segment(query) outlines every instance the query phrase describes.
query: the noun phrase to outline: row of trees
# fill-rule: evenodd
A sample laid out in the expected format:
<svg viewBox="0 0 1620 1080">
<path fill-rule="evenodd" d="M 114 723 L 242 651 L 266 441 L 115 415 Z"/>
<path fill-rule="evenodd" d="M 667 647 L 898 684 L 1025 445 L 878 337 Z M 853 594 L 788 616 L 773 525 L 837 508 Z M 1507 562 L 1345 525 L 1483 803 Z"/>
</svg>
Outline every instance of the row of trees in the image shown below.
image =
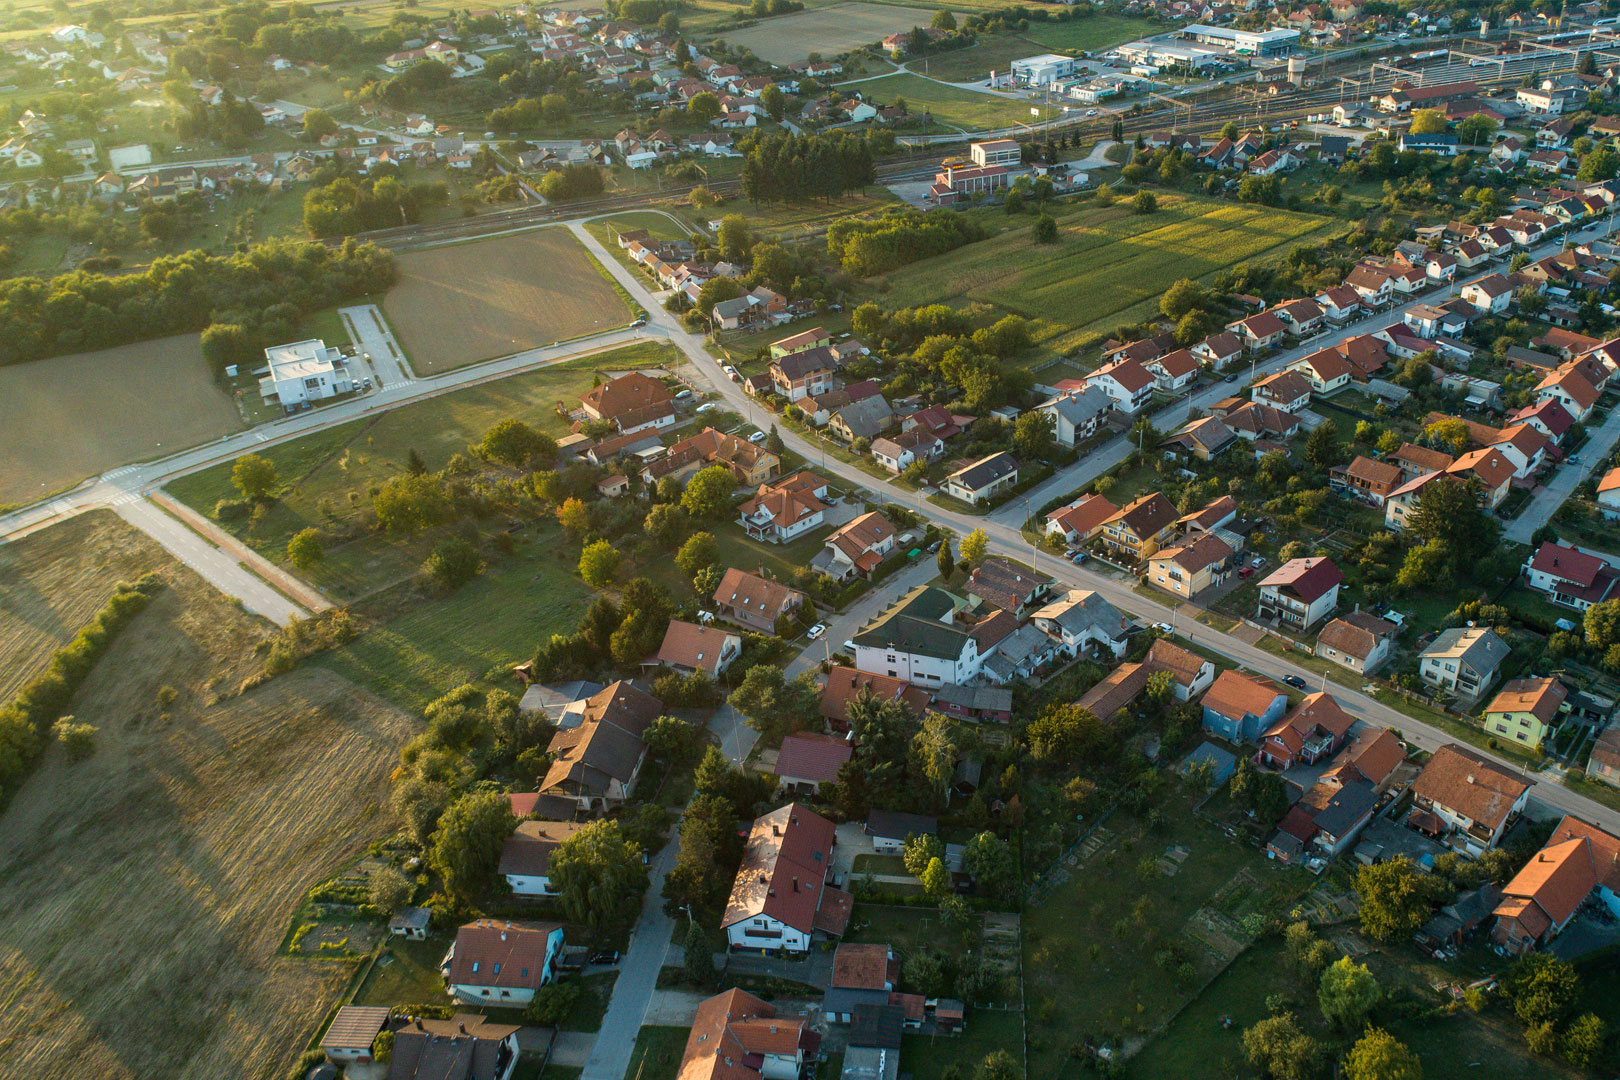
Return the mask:
<svg viewBox="0 0 1620 1080">
<path fill-rule="evenodd" d="M 843 218 L 829 226 L 827 236 L 828 253 L 850 274 L 857 277 L 870 277 L 909 263 L 948 252 L 963 245 L 984 238 L 984 230 L 970 218 L 949 210 L 922 211 L 908 209 L 873 219 Z"/>
<path fill-rule="evenodd" d="M 422 208 L 445 204 L 448 200 L 448 187 L 443 181 L 406 185 L 393 175 L 374 178 L 340 177 L 323 186 L 313 188 L 304 195 L 303 223 L 311 236 L 320 237 L 350 236 L 365 231 L 407 225 L 418 221 Z"/>
<path fill-rule="evenodd" d="M 745 141 L 746 155 L 741 173 L 742 194 L 756 205 L 834 198 L 860 190 L 874 182 L 874 149 L 865 137 L 846 133 L 800 136 L 780 134 L 762 134 Z"/>
</svg>

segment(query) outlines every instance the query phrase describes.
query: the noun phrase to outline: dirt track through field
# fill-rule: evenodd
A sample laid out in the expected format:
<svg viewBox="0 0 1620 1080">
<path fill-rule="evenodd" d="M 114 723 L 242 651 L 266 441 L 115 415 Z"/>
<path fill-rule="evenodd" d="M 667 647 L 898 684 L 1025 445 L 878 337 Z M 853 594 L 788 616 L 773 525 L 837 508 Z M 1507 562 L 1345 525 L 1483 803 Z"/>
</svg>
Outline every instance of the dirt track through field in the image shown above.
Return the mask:
<svg viewBox="0 0 1620 1080">
<path fill-rule="evenodd" d="M 201 355 L 198 335 L 192 334 L 134 343 L 116 348 L 0 367 L 0 505 L 37 499 L 125 463 L 153 458 L 240 430 L 244 426 L 228 394 L 218 386 Z"/>
<path fill-rule="evenodd" d="M 109 1080 L 280 1078 L 352 971 L 345 963 L 285 958 L 276 954 L 302 893 L 392 827 L 382 817 L 388 769 L 412 726 L 408 717 L 329 672 L 304 668 L 218 705 L 207 703 L 257 668 L 264 623 L 229 607 L 190 572 L 169 567 L 164 576 L 173 584 L 125 629 L 73 703 L 76 718 L 101 726 L 94 757 L 72 765 L 54 748 L 0 819 L 0 1047 L 0 1080 L 73 1075 Z M 163 685 L 178 693 L 166 710 L 156 700 Z"/>
<path fill-rule="evenodd" d="M 400 278 L 384 299 L 383 309 L 417 375 L 429 375 L 562 340 L 627 324 L 630 310 L 581 245 L 563 227 L 531 230 L 520 234 L 405 253 L 397 257 Z"/>
</svg>

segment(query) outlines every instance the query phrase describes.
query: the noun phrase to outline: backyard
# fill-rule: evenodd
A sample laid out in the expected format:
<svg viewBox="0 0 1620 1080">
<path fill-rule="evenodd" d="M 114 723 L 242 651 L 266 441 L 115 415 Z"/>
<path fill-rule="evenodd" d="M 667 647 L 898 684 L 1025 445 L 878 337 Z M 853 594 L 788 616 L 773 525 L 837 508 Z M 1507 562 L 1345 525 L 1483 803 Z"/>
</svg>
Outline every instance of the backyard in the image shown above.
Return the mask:
<svg viewBox="0 0 1620 1080">
<path fill-rule="evenodd" d="M 628 324 L 633 312 L 604 272 L 566 229 L 550 226 L 513 235 L 409 252 L 396 256 L 399 269 L 398 282 L 388 293 L 382 307 L 417 375 L 429 375 Z"/>
<path fill-rule="evenodd" d="M 1307 215 L 1185 196 L 1160 196 L 1158 213 L 1137 216 L 1126 202 L 1104 207 L 1090 201 L 1056 211 L 1061 236 L 1055 245 L 1030 247 L 1025 227 L 1011 224 L 997 235 L 942 256 L 924 260 L 874 279 L 871 283 L 886 308 L 938 303 L 957 305 L 980 300 L 1034 320 L 1036 340 L 1047 350 L 1060 353 L 1074 350 L 1085 338 L 1158 315 L 1158 297 L 1179 278 L 1203 279 L 1228 266 L 1283 255 L 1294 246 L 1320 240 L 1344 224 Z"/>
</svg>

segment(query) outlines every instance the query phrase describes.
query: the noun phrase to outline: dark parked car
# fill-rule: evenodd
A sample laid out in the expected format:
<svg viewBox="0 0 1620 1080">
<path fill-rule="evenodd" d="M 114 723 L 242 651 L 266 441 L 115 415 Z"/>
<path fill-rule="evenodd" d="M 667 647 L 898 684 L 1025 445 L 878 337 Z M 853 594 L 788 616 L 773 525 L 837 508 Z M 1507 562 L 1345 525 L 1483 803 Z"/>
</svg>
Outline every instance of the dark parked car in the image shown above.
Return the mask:
<svg viewBox="0 0 1620 1080">
<path fill-rule="evenodd" d="M 606 965 L 618 964 L 620 957 L 620 953 L 616 950 L 599 952 L 592 954 L 589 959 L 591 964 Z"/>
<path fill-rule="evenodd" d="M 1304 690 L 1308 685 L 1302 677 L 1295 675 L 1287 675 L 1282 678 L 1284 683 L 1294 688 Z"/>
</svg>

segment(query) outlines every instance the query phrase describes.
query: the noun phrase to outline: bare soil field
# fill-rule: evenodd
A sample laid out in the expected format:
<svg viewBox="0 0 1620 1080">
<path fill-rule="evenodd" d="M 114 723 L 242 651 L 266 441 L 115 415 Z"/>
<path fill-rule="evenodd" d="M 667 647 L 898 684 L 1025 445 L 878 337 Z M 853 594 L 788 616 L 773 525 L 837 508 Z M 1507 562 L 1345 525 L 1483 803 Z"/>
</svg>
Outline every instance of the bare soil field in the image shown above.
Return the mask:
<svg viewBox="0 0 1620 1080">
<path fill-rule="evenodd" d="M 117 348 L 0 367 L 0 505 L 36 500 L 121 464 L 155 457 L 240 430 L 244 426 L 229 395 L 217 385 L 201 353 L 198 334 L 128 344 Z"/>
<path fill-rule="evenodd" d="M 632 317 L 628 306 L 582 246 L 561 226 L 398 255 L 399 280 L 386 296 L 382 306 L 413 368 L 420 375 L 430 375 L 481 361 L 626 324 Z"/>
<path fill-rule="evenodd" d="M 891 33 L 908 30 L 915 26 L 928 26 L 933 10 L 872 3 L 849 2 L 811 9 L 794 14 L 761 20 L 752 27 L 722 33 L 729 46 L 750 48 L 757 56 L 776 64 L 783 65 L 804 61 L 813 51 L 830 58 L 857 46 L 878 42 Z"/>
<path fill-rule="evenodd" d="M 0 702 L 9 698 L 22 684 L 42 671 L 51 654 L 91 620 L 121 582 L 132 582 L 148 571 L 170 560 L 157 544 L 108 510 L 97 510 L 80 515 L 10 543 L 0 543 Z"/>
<path fill-rule="evenodd" d="M 0 1019 L 0 1079 L 72 1074 L 120 1080 L 155 1077 L 277 1079 L 310 1038 L 353 969 L 351 963 L 277 956 L 292 915 L 307 888 L 338 869 L 391 824 L 382 818 L 388 768 L 413 725 L 407 716 L 328 671 L 302 668 L 238 697 L 209 704 L 258 668 L 263 624 L 224 602 L 196 576 L 168 561 L 156 565 L 170 585 L 125 629 L 73 702 L 75 716 L 100 726 L 94 757 L 74 765 L 54 749 L 0 819 L 0 985 L 7 987 Z M 163 686 L 177 691 L 167 709 L 157 703 Z"/>
</svg>

